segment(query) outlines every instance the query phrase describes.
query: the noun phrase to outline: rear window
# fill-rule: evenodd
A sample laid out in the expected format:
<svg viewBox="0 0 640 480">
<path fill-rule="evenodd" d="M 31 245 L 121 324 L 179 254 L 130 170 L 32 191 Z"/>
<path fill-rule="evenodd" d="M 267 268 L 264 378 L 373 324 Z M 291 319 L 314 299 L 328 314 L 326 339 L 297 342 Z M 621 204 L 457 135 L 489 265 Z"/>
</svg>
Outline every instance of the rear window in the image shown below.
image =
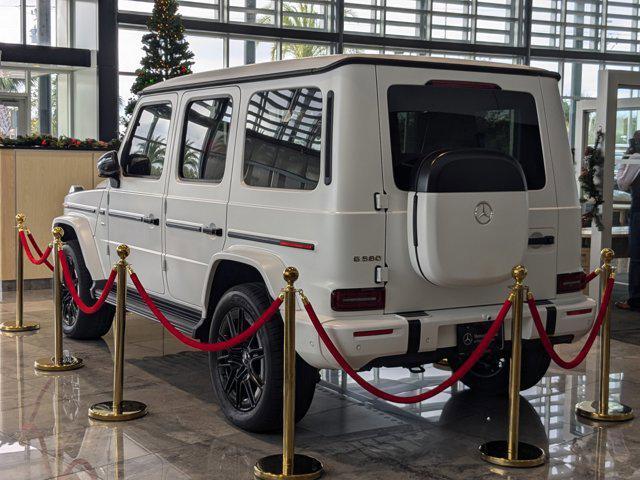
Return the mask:
<svg viewBox="0 0 640 480">
<path fill-rule="evenodd" d="M 480 148 L 495 151 L 510 155 L 522 165 L 529 190 L 543 189 L 546 179 L 535 102 L 529 93 L 502 90 L 495 88 L 482 88 L 436 85 L 396 85 L 389 88 L 388 94 L 394 183 L 400 190 L 409 191 L 414 189 L 419 162 L 426 156 L 443 149 Z"/>
</svg>

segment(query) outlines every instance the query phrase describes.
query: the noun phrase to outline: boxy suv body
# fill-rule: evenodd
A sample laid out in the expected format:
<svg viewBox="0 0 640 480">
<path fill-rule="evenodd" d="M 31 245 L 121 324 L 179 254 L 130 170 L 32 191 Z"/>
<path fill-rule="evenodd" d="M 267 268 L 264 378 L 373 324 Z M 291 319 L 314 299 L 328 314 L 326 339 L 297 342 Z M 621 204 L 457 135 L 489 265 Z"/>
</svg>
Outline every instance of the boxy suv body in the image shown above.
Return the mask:
<svg viewBox="0 0 640 480">
<path fill-rule="evenodd" d="M 71 192 L 65 200 L 65 214 L 53 222 L 64 227 L 67 252 L 82 294 L 88 300 L 98 294 L 116 257 L 116 246 L 123 242 L 131 247 L 130 261 L 149 292 L 178 328 L 206 342 L 227 338 L 248 326 L 280 291 L 284 266 L 293 265 L 301 271 L 298 284 L 311 299 L 325 328 L 355 369 L 400 365 L 413 369 L 446 357 L 456 370 L 485 332 L 509 291 L 511 267 L 521 262 L 530 270 L 526 281 L 539 300 L 546 327 L 556 343 L 578 340 L 594 322 L 594 302 L 581 293 L 579 206 L 556 73 L 522 66 L 432 59 L 366 55 L 340 55 L 253 65 L 180 77 L 146 88 L 138 103 L 120 151 L 107 154 L 99 164 L 100 175 L 110 178 L 99 190 Z M 210 356 L 211 379 L 224 411 L 238 426 L 257 431 L 275 428 L 280 419 L 282 326 L 280 317 L 239 348 Z M 338 368 L 301 309 L 297 312 L 298 419 L 310 404 L 320 368 Z M 473 388 L 496 391 L 507 387 L 510 336 L 509 321 L 486 355 L 463 380 Z M 524 325 L 523 389 L 537 383 L 550 365 L 527 313 Z M 65 301 L 66 334 L 78 338 L 94 338 L 107 332 L 113 312 L 110 305 L 90 318 Z M 146 316 L 150 314 L 131 290 L 128 308 Z"/>
</svg>

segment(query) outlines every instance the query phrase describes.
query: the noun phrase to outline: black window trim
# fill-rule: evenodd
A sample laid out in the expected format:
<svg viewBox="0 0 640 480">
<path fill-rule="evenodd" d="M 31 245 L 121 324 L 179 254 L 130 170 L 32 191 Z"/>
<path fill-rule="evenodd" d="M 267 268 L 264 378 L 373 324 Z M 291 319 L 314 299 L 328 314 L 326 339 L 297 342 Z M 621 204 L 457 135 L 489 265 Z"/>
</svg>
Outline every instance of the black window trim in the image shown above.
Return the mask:
<svg viewBox="0 0 640 480">
<path fill-rule="evenodd" d="M 123 154 L 119 160 L 122 177 L 137 178 L 153 181 L 157 181 L 161 179 L 165 170 L 165 167 L 167 159 L 167 153 L 169 148 L 169 144 L 171 140 L 171 129 L 175 113 L 174 101 L 170 99 L 159 100 L 149 99 L 149 102 L 140 103 L 136 113 L 135 122 L 132 124 L 131 129 L 128 133 L 126 142 L 122 151 Z M 136 175 L 126 173 L 122 163 L 124 159 L 124 154 L 126 151 L 129 156 L 132 141 L 135 136 L 136 138 L 135 132 L 136 126 L 141 116 L 144 109 L 151 106 L 156 106 L 158 105 L 169 105 L 171 108 L 171 115 L 168 122 L 170 122 L 167 137 L 167 142 L 164 162 L 162 171 L 159 176 L 147 175 Z"/>
<path fill-rule="evenodd" d="M 236 117 L 234 109 L 234 99 L 232 94 L 228 93 L 219 93 L 221 94 L 194 96 L 188 99 L 185 99 L 187 103 L 182 111 L 183 117 L 181 133 L 179 139 L 180 143 L 179 154 L 176 164 L 176 181 L 186 183 L 199 183 L 213 185 L 219 185 L 223 183 L 228 170 L 227 166 L 230 141 L 227 145 L 227 150 L 225 154 L 225 168 L 221 180 L 217 182 L 204 179 L 190 179 L 183 177 L 181 169 L 182 165 L 185 145 L 185 138 L 188 119 L 188 114 L 190 106 L 195 102 L 199 101 L 214 100 L 221 98 L 227 98 L 231 100 L 232 113 L 231 111 L 230 132 L 233 126 L 233 122 Z"/>
<path fill-rule="evenodd" d="M 500 88 L 501 92 L 510 92 L 527 94 L 532 98 L 535 110 L 541 151 L 543 157 L 542 161 L 542 165 L 544 173 L 544 182 L 540 188 L 534 189 L 527 188 L 527 192 L 540 192 L 545 190 L 548 186 L 547 156 L 545 153 L 545 146 L 544 139 L 542 135 L 543 124 L 540 123 L 541 116 L 541 112 L 537 101 L 535 95 L 531 92 L 520 90 L 507 90 Z M 387 125 L 389 129 L 389 148 L 390 158 L 393 158 L 393 154 L 391 138 L 391 112 L 389 100 L 391 88 L 401 86 L 427 86 L 428 82 L 424 83 L 401 83 L 389 85 L 386 92 L 386 113 L 388 120 Z M 406 191 L 399 188 L 396 183 L 394 175 L 392 175 L 393 180 L 392 187 L 401 192 L 406 193 Z M 542 116 L 544 124 L 546 130 L 546 119 Z M 391 164 L 393 170 L 393 159 Z M 431 80 L 439 80 L 435 78 Z"/>
<path fill-rule="evenodd" d="M 243 119 L 242 129 L 243 133 L 242 150 L 242 164 L 240 169 L 242 186 L 246 188 L 275 191 L 307 193 L 315 191 L 320 183 L 320 175 L 313 189 L 283 188 L 269 186 L 265 187 L 255 185 L 251 185 L 245 182 L 244 175 L 246 160 L 246 149 L 247 131 L 246 126 L 249 122 L 248 118 L 249 108 L 255 95 L 266 92 L 276 92 L 282 90 L 287 90 L 314 89 L 319 91 L 321 95 L 320 101 L 321 105 L 321 112 L 325 109 L 324 102 L 324 94 L 323 89 L 319 85 L 305 84 L 298 85 L 286 85 L 265 89 L 257 89 L 249 92 L 246 107 L 243 112 Z M 322 130 L 320 136 L 320 153 L 319 165 L 322 169 L 322 149 L 324 146 L 324 132 L 326 129 L 325 122 L 322 122 Z M 263 165 L 256 162 L 248 162 L 254 165 Z M 296 177 L 295 173 L 290 175 L 291 178 Z M 299 145 L 303 148 L 309 148 Z M 238 124 L 239 129 L 241 124 Z M 263 135 L 256 132 L 259 135 Z M 273 170 L 279 170 L 274 168 Z"/>
<path fill-rule="evenodd" d="M 333 127 L 334 105 L 334 91 L 330 89 L 327 93 L 326 116 L 324 137 L 324 181 L 325 185 L 330 185 L 332 181 L 332 167 L 333 145 Z"/>
</svg>

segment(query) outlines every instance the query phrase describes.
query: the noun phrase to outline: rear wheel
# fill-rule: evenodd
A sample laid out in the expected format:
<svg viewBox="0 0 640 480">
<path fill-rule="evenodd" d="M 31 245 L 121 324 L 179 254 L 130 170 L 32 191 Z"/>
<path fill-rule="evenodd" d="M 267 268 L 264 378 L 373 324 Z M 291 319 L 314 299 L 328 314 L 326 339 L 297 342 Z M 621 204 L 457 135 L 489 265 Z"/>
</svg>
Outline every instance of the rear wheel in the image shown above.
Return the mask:
<svg viewBox="0 0 640 480">
<path fill-rule="evenodd" d="M 89 315 L 82 312 L 75 303 L 63 280 L 61 289 L 62 305 L 62 327 L 66 336 L 76 339 L 96 339 L 105 335 L 110 329 L 115 311 L 112 305 L 105 303 L 96 313 Z M 93 282 L 90 274 L 85 265 L 78 240 L 71 240 L 64 244 L 63 249 L 76 290 L 85 304 L 92 305 L 96 300 L 91 293 Z"/>
<path fill-rule="evenodd" d="M 508 351 L 490 351 L 483 356 L 461 380 L 464 384 L 476 391 L 501 394 L 508 391 L 510 363 L 510 356 Z M 523 341 L 522 348 L 521 371 L 521 391 L 529 389 L 538 383 L 544 376 L 548 369 L 551 360 L 540 341 L 536 340 Z M 469 356 L 465 354 L 458 354 L 449 356 L 449 363 L 454 371 L 458 370 Z"/>
<path fill-rule="evenodd" d="M 254 432 L 274 431 L 280 429 L 282 424 L 283 350 L 283 324 L 280 316 L 277 312 L 273 319 L 268 322 L 249 340 L 229 350 L 209 353 L 211 380 L 222 410 L 230 421 L 243 429 Z M 263 284 L 250 283 L 234 287 L 225 293 L 215 309 L 210 329 L 209 342 L 228 340 L 247 328 L 268 308 L 271 301 Z M 318 371 L 296 355 L 296 421 L 304 417 L 311 404 L 319 376 Z"/>
</svg>

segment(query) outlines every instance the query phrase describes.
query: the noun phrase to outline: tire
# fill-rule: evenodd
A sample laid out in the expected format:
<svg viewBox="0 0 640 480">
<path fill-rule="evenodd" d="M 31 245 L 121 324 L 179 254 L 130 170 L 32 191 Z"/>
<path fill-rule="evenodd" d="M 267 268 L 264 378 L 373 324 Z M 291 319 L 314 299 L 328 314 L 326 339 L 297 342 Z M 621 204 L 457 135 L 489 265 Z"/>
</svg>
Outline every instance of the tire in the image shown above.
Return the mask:
<svg viewBox="0 0 640 480">
<path fill-rule="evenodd" d="M 95 313 L 91 315 L 85 314 L 76 306 L 63 280 L 62 285 L 62 324 L 64 333 L 68 338 L 88 340 L 101 338 L 108 332 L 111 326 L 115 311 L 115 307 L 106 303 Z M 78 240 L 72 240 L 65 243 L 62 249 L 69 265 L 73 279 L 80 297 L 86 304 L 91 305 L 96 301 L 91 292 L 93 281 L 84 261 Z"/>
<path fill-rule="evenodd" d="M 488 352 L 462 379 L 463 383 L 475 391 L 497 394 L 504 394 L 508 392 L 509 376 L 509 363 L 510 356 L 508 350 L 498 352 Z M 536 340 L 523 341 L 522 347 L 521 370 L 521 391 L 527 390 L 535 385 L 543 378 L 549 367 L 551 360 L 540 341 Z M 449 357 L 450 366 L 455 371 L 460 368 L 468 356 L 457 354 Z"/>
<path fill-rule="evenodd" d="M 209 353 L 209 359 L 211 382 L 223 412 L 230 422 L 247 431 L 259 433 L 276 431 L 282 428 L 283 372 L 283 321 L 277 312 L 250 340 L 229 350 Z M 209 342 L 221 341 L 248 327 L 267 309 L 272 302 L 264 285 L 260 283 L 247 283 L 232 288 L 226 292 L 220 300 L 213 315 L 209 335 Z M 319 377 L 318 371 L 296 355 L 296 422 L 303 418 L 311 404 Z M 231 320 L 234 326 L 230 328 Z"/>
</svg>

